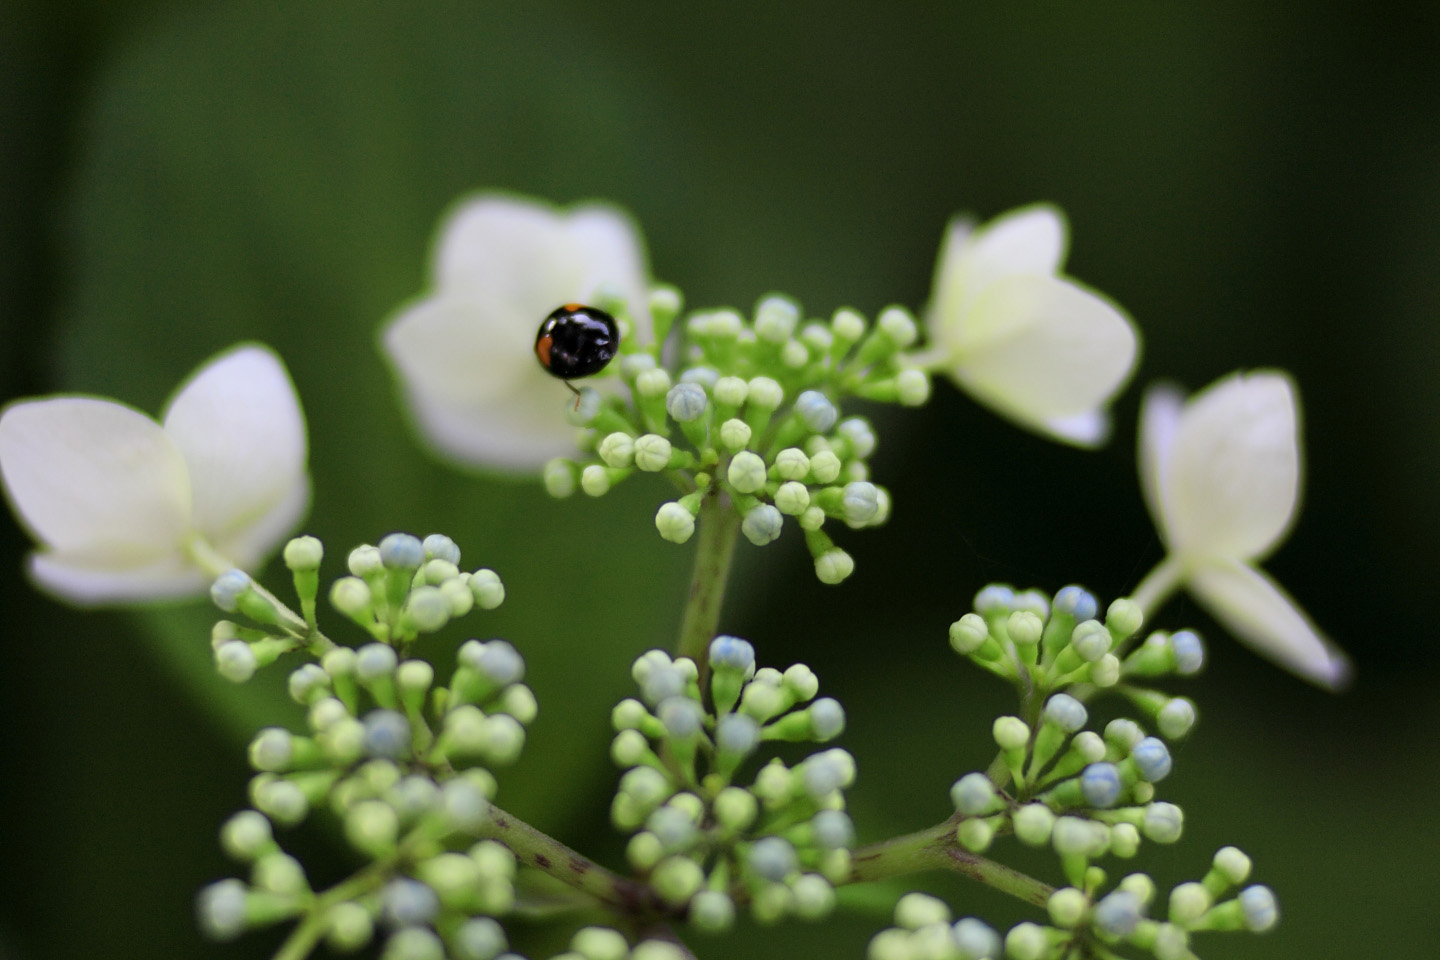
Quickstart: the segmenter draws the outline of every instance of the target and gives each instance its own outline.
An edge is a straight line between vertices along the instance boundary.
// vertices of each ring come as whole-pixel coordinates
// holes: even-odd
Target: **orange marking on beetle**
[[[535,345],[535,352],[542,365],[548,369],[551,364],[551,351],[553,343],[553,339],[549,334],[538,339]]]
[[[588,309],[584,304],[572,302],[563,305],[563,309],[569,312],[576,312]]]

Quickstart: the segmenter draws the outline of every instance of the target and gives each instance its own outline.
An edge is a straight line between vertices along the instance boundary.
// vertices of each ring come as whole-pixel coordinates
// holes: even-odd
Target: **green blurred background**
[[[1071,272],[1128,307],[1145,335],[1138,383],[1165,376],[1196,388],[1237,367],[1285,366],[1303,391],[1309,471],[1302,522],[1268,567],[1357,659],[1359,683],[1339,698],[1309,689],[1225,638],[1186,600],[1170,605],[1161,625],[1196,624],[1211,638],[1212,667],[1191,689],[1204,715],[1166,788],[1189,812],[1186,842],[1141,861],[1164,883],[1197,876],[1222,842],[1243,846],[1282,898],[1283,924],[1271,937],[1200,940],[1207,957],[1434,957],[1440,933],[1435,611],[1440,535],[1440,5],[1429,2],[955,2],[727,4],[389,2],[2,0],[0,21],[0,399],[64,389],[112,395],[152,412],[202,358],[244,337],[273,343],[292,369],[310,422],[316,502],[307,527],[331,545],[330,574],[351,545],[397,528],[451,533],[471,561],[499,569],[511,598],[444,636],[508,636],[525,652],[542,709],[526,759],[503,779],[502,803],[570,842],[617,862],[619,846],[607,827],[606,707],[627,690],[627,661],[672,636],[690,553],[653,535],[660,485],[636,480],[601,502],[549,502],[534,486],[463,476],[427,460],[410,439],[373,341],[378,323],[422,287],[431,233],[446,206],[466,191],[495,186],[564,201],[605,197],[631,209],[647,234],[654,271],[700,304],[748,305],[774,288],[797,295],[813,313],[924,301],[942,225],[958,209],[987,216],[1038,198],[1060,203],[1073,222]],[[852,803],[865,840],[944,818],[948,783],[989,760],[984,734],[1005,693],[947,652],[944,629],[988,578],[1051,588],[1079,580],[1108,598],[1131,587],[1160,554],[1133,477],[1135,388],[1118,402],[1115,443],[1088,455],[1018,433],[944,386],[923,413],[882,418],[875,474],[895,495],[890,525],[846,538],[859,570],[842,590],[818,586],[794,536],[761,553],[744,543],[723,627],[754,640],[765,663],[809,662],[852,712],[846,739],[862,770]],[[267,957],[273,936],[209,946],[193,932],[193,891],[235,870],[216,849],[215,828],[244,799],[243,739],[280,700],[274,684],[229,689],[210,675],[204,608],[121,615],[71,611],[37,595],[18,576],[27,542],[10,517],[0,520],[0,610],[3,614],[0,957]],[[880,921],[869,917],[701,942],[701,957],[857,956]],[[923,880],[963,911],[1010,923],[1026,911],[954,877]],[[328,882],[348,866],[342,851],[315,827],[285,837]],[[1019,859],[1053,879],[1051,858]]]

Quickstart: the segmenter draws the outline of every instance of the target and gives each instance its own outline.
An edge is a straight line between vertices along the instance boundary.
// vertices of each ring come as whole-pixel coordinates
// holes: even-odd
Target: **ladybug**
[[[552,375],[567,382],[572,379],[590,376],[602,370],[615,356],[620,340],[618,327],[614,318],[603,310],[577,303],[566,303],[557,308],[545,318],[538,330],[534,349],[541,366]]]

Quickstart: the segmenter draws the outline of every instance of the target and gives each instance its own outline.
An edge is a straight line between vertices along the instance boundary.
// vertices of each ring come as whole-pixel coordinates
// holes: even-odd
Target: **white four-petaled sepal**
[[[590,205],[563,211],[531,199],[483,194],[456,208],[442,227],[434,264],[432,293],[400,311],[383,330],[382,341],[421,433],[438,452],[467,465],[537,474],[549,459],[574,453],[574,430],[554,411],[565,389],[539,365],[533,351],[538,326],[558,305],[573,302],[604,306],[596,300],[623,302],[642,344],[651,338],[647,271],[641,238],[627,216],[610,207]]]
[[[48,591],[79,604],[133,602],[202,593],[214,577],[194,561],[198,548],[237,566],[253,569],[297,525],[309,502],[305,425],[293,387],[280,361],[267,348],[248,344],[221,354],[200,368],[174,396],[161,423],[112,400],[67,396],[20,401],[0,415],[0,469],[12,506],[41,546],[30,558],[31,574]]]
[[[964,219],[952,222],[943,239],[927,316],[933,366],[944,371],[974,398],[1025,427],[1077,446],[1094,447],[1109,436],[1108,403],[1127,381],[1135,365],[1139,340],[1128,317],[1109,299],[1060,274],[1066,248],[1066,226],[1059,211],[1045,204],[1012,211],[978,229]]]
[[[1298,401],[1291,379],[1276,370],[1231,374],[1186,401],[1175,389],[1163,386],[1150,389],[1142,405],[1139,460],[1145,499],[1182,581],[1210,613],[1243,641],[1300,676],[1330,689],[1345,685],[1350,675],[1349,661],[1313,624],[1293,600],[1256,565],[1284,538],[1296,515],[1301,474]]]

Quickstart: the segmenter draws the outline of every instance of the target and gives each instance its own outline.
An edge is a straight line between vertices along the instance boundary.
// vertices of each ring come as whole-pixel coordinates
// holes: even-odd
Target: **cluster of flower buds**
[[[659,508],[654,522],[662,538],[681,544],[693,535],[704,497],[723,493],[742,519],[741,532],[756,546],[779,538],[788,515],[804,533],[820,580],[834,584],[847,578],[855,566],[849,554],[836,546],[824,528],[832,520],[853,528],[881,525],[890,515],[888,491],[871,482],[867,460],[876,446],[876,435],[866,418],[842,416],[839,400],[854,397],[919,406],[930,397],[930,374],[907,363],[902,352],[919,337],[915,319],[901,307],[886,308],[872,326],[854,310],[840,309],[830,321],[804,320],[798,304],[774,294],[759,301],[752,322],[730,309],[694,312],[685,319],[677,376],[662,365],[658,346],[642,347],[623,338],[618,369],[631,401],[585,388],[566,413],[580,429],[579,446],[594,456],[583,461],[556,459],[545,467],[545,483],[552,496],[566,497],[578,489],[598,497],[635,472],[668,474],[685,493]],[[679,297],[666,288],[651,303],[660,344],[679,310]]]
[[[846,721],[840,704],[831,698],[816,698],[819,681],[807,666],[796,664],[783,672],[770,668],[756,669],[754,650],[748,642],[723,635],[710,643],[708,684],[703,692],[696,663],[652,650],[637,660],[633,670],[642,698],[622,701],[614,710],[613,758],[625,771],[612,807],[612,819],[621,830],[635,831],[626,849],[630,864],[646,876],[661,901],[685,913],[700,930],[721,931],[732,925],[738,903],[747,903],[759,922],[773,922],[788,914],[814,920],[827,914],[836,902],[833,884],[849,876],[853,826],[844,809],[843,791],[855,780],[854,759],[841,748],[816,752],[791,767],[775,758],[760,768],[749,788],[732,783],[738,769],[764,741],[827,742],[840,734]]]
[[[457,666],[447,686],[436,686],[433,667],[421,660],[400,659],[393,647],[376,641],[357,649],[338,647],[289,675],[290,696],[307,708],[307,733],[299,736],[279,727],[262,730],[250,744],[252,808],[234,815],[221,830],[222,846],[251,868],[249,883],[234,878],[207,887],[200,896],[201,926],[219,939],[295,917],[317,926],[335,950],[354,950],[373,940],[377,926],[386,930],[385,960],[489,960],[505,950],[505,937],[492,917],[508,912],[514,900],[515,857],[506,846],[484,838],[496,782],[490,769],[516,761],[538,708],[532,692],[521,682],[525,664],[510,643],[470,640],[460,647]],[[318,807],[328,807],[341,821],[346,838],[373,866],[337,887],[317,896],[298,861],[279,848],[271,826],[293,827]]]
[[[1267,932],[1278,922],[1278,908],[1271,889],[1256,884],[1234,892],[1250,876],[1251,859],[1233,846],[1217,851],[1210,869],[1201,880],[1179,884],[1170,891],[1167,919],[1158,921],[1147,915],[1158,894],[1153,880],[1144,873],[1129,874],[1102,896],[1103,879],[1085,888],[1065,887],[1052,891],[1046,904],[1050,925],[1023,922],[1012,927],[1004,937],[977,918],[965,918],[953,923],[946,903],[922,893],[908,893],[897,902],[894,915],[895,926],[879,932],[869,944],[867,960],[1058,960],[1115,957],[1111,948],[1122,943],[1146,951],[1158,960],[1196,960],[1189,943],[1191,933],[1209,931]]]
[[[366,630],[376,640],[403,650],[422,634],[434,632],[475,608],[494,609],[504,601],[504,588],[497,574],[486,568],[464,573],[459,569],[460,549],[449,536],[434,533],[423,540],[410,534],[395,533],[384,538],[379,546],[363,545],[352,550],[347,561],[351,575],[334,582],[330,595],[333,606]],[[243,682],[284,654],[304,647],[319,656],[330,646],[317,629],[316,610],[323,546],[317,538],[302,535],[287,542],[282,557],[291,571],[301,611],[296,614],[242,570],[232,569],[216,579],[209,590],[212,600],[222,611],[243,615],[253,626],[231,620],[218,620],[211,633],[217,671],[231,681]]]
[[[572,937],[567,951],[553,956],[550,960],[688,960],[692,955],[678,944],[663,940],[645,940],[631,947],[621,932],[606,927],[590,926],[581,929]],[[522,960],[514,954],[496,960]]]

